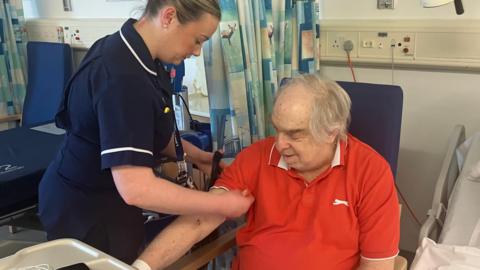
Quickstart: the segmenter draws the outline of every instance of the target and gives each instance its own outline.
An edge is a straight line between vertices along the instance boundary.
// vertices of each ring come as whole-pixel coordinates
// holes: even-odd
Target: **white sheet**
[[[58,128],[57,128],[55,123],[50,123],[46,124],[30,128],[33,130],[36,130],[42,132],[48,133],[56,135],[60,135],[65,134],[65,130]]]
[[[473,140],[469,141],[470,145],[460,174],[450,197],[448,206],[446,219],[438,242],[443,244],[458,245],[469,245],[475,228],[480,219],[480,182],[472,181],[468,180],[470,172],[480,159],[480,136],[472,136]]]
[[[427,238],[424,238],[420,247],[417,249],[415,258],[411,266],[410,270],[471,270],[480,269],[480,249],[474,247],[437,244],[432,240]]]

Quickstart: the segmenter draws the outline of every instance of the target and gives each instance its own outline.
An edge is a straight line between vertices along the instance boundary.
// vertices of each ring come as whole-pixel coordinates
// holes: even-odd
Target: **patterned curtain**
[[[319,70],[319,28],[316,18],[315,1],[269,0],[220,0],[222,12],[222,20],[217,32],[204,48],[204,52],[214,148],[224,148],[226,156],[232,157],[242,149],[257,140],[272,135],[274,131],[270,123],[273,99],[282,78],[289,77],[298,73],[311,73]]]
[[[0,116],[11,115],[21,113],[26,90],[26,39],[25,22],[22,3],[22,0],[3,0],[0,6],[0,68]]]

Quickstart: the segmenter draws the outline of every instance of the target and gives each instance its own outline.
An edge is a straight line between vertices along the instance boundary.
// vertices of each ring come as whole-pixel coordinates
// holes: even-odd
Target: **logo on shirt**
[[[24,168],[24,166],[16,166],[9,164],[3,164],[5,165],[0,165],[0,175],[1,175],[15,171],[20,170]]]
[[[341,205],[347,206],[348,208],[349,204],[348,206],[348,201],[341,200],[337,199],[335,199],[333,203],[334,206]]]

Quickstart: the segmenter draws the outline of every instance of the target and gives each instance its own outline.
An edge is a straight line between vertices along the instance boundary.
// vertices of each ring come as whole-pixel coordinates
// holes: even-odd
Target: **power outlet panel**
[[[358,48],[358,57],[362,58],[391,58],[393,52],[393,56],[398,59],[414,59],[415,51],[415,33],[407,32],[359,32],[359,41],[360,45]]]
[[[33,41],[59,42],[63,42],[63,33],[59,33],[59,29],[55,26],[34,25],[29,27],[28,28],[27,32],[28,38],[28,40]]]
[[[350,53],[350,57],[354,58],[358,56],[358,32],[326,32],[326,55],[334,57],[346,57],[346,52],[343,46],[344,42],[348,40],[352,41],[353,45],[353,49]]]
[[[107,19],[97,20],[47,20],[40,19],[27,21],[27,32],[30,41],[44,41],[66,43],[71,45],[72,47],[82,49],[88,49],[95,41],[104,36],[113,33],[119,29],[125,20],[121,19],[117,19],[111,20]]]

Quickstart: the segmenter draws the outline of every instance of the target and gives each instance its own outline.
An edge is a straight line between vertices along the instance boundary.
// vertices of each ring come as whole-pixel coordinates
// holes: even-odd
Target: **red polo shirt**
[[[309,183],[293,170],[289,170],[275,146],[273,136],[258,142],[243,150],[217,181],[216,186],[228,189],[249,189],[255,198],[255,202],[247,213],[247,224],[237,234],[238,255],[233,264],[233,269],[249,270],[258,269],[319,269],[348,270],[355,269],[361,257],[375,260],[392,258],[398,254],[399,230],[399,216],[398,201],[390,167],[379,153],[349,134],[347,142],[338,142],[331,168]]]

